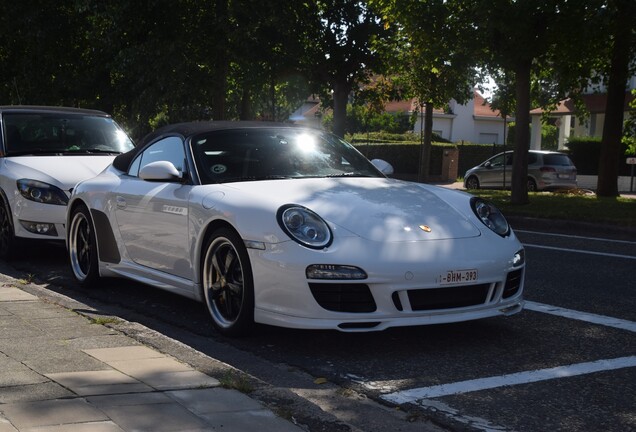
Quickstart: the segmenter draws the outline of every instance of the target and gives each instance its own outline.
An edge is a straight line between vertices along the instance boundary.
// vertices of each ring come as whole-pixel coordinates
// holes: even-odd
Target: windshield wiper
[[[8,151],[5,156],[16,156],[37,155],[59,155],[63,153],[63,150],[55,149],[48,149],[39,148],[35,149],[24,150],[14,151]]]
[[[216,181],[216,183],[236,182],[249,181],[270,180],[285,179],[289,179],[293,177],[281,175],[268,175],[266,176],[245,176],[237,177],[221,178]]]
[[[68,154],[100,154],[117,155],[122,153],[122,152],[110,149],[72,149],[70,150],[64,150],[63,153]]]
[[[372,177],[371,175],[360,173],[352,172],[350,173],[343,173],[326,175],[323,177],[329,178],[348,177]]]

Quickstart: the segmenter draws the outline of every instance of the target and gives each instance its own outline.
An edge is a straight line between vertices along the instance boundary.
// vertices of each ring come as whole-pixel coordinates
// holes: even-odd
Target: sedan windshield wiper
[[[40,155],[79,155],[96,154],[117,155],[122,153],[114,150],[94,149],[80,149],[76,150],[58,149],[54,149],[37,148],[33,149],[12,151],[7,152],[6,156],[17,156]]]
[[[55,149],[49,149],[38,148],[34,149],[23,150],[13,151],[8,151],[5,156],[17,156],[38,155],[59,155],[63,153],[63,150]]]

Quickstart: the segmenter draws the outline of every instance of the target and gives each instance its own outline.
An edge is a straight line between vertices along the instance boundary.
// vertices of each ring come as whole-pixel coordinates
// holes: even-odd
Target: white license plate
[[[569,179],[570,177],[570,175],[568,174],[558,174],[558,178],[563,179]]]
[[[440,275],[439,280],[441,285],[454,284],[464,283],[471,282],[476,282],[478,279],[478,273],[477,269],[465,269],[463,270],[449,270],[444,274]]]

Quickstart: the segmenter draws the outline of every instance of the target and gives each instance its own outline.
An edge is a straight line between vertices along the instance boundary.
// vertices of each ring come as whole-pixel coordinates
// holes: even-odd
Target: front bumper
[[[520,312],[523,307],[525,264],[513,266],[513,255],[523,248],[513,235],[509,238],[492,238],[488,235],[465,239],[422,242],[379,243],[351,237],[323,251],[308,250],[292,242],[270,245],[263,251],[250,249],[254,277],[256,305],[255,321],[266,324],[307,329],[334,329],[344,331],[364,331],[381,330],[391,327],[458,322]],[[311,264],[331,264],[352,265],[363,269],[369,276],[363,280],[308,280],[304,270]],[[442,276],[450,270],[476,269],[479,276],[477,281],[449,284],[442,281]]]
[[[15,203],[13,207],[13,222],[16,237],[23,238],[47,240],[64,240],[66,236],[66,226],[65,228],[67,206],[44,204],[25,200],[20,198]],[[47,230],[43,225],[50,226]]]

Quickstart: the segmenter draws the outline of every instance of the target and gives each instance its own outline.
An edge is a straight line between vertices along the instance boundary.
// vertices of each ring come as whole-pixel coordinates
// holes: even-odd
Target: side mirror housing
[[[178,181],[182,179],[182,175],[170,161],[155,161],[144,166],[139,172],[139,177],[144,180],[149,181]]]
[[[377,169],[385,175],[391,175],[394,173],[394,169],[392,165],[388,162],[384,160],[380,159],[373,159],[371,162]]]

